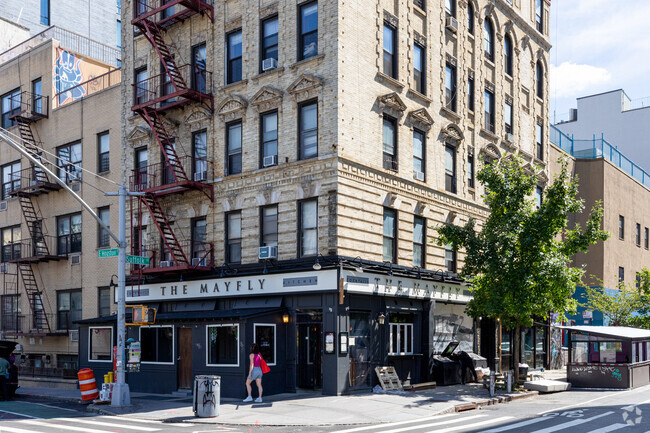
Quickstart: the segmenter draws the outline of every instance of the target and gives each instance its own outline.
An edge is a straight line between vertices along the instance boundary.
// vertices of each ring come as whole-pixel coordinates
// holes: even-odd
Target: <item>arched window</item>
[[[484,48],[485,54],[487,58],[493,61],[494,59],[494,32],[493,25],[490,19],[486,18],[484,26]]]
[[[543,99],[544,95],[544,72],[543,67],[540,61],[539,60],[536,64],[536,91],[537,97]]]
[[[505,73],[510,76],[514,75],[513,74],[513,47],[512,40],[510,35],[506,34],[504,38],[504,61]]]
[[[473,4],[469,1],[467,8],[467,14],[468,18],[467,25],[468,31],[470,34],[474,34],[474,9]]]

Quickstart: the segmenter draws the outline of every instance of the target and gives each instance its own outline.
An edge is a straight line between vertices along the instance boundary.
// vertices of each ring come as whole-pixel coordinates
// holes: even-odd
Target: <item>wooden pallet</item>
[[[379,367],[375,367],[375,371],[378,377],[380,383],[382,387],[385,391],[403,391],[403,387],[401,382],[395,371],[395,367],[381,367],[377,366]]]
[[[404,385],[403,388],[406,391],[414,391],[431,389],[435,389],[436,387],[436,382],[422,382],[424,383],[420,383],[412,385]]]

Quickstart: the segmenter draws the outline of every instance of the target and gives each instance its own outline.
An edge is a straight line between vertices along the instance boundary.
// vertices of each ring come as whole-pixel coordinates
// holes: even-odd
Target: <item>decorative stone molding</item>
[[[446,54],[446,61],[452,65],[452,66],[456,67],[457,65],[457,59],[449,54]]]
[[[545,170],[542,169],[537,175],[538,179],[538,184],[543,185],[544,185],[548,184],[549,180],[549,178],[545,171]]]
[[[493,144],[491,143],[480,149],[481,156],[482,155],[486,160],[493,161],[498,160],[500,159],[502,155],[499,149]]]
[[[283,94],[281,90],[276,89],[269,86],[264,86],[251,98],[250,103],[252,105],[256,108],[258,112],[264,112],[276,108],[281,105]]]
[[[225,32],[227,33],[233,31],[242,27],[242,18],[241,16],[239,17],[234,19],[225,24]]]
[[[495,92],[495,87],[494,83],[491,82],[487,80],[485,80],[485,85],[486,89],[493,93]]]
[[[475,76],[475,74],[473,70],[472,69],[468,69],[468,78],[472,80],[474,80]]]
[[[393,92],[379,97],[378,101],[381,111],[385,112],[390,115],[397,118],[401,117],[403,113],[407,107],[397,93]]]
[[[242,97],[235,95],[230,95],[217,105],[216,113],[226,122],[234,120],[240,118],[244,117],[247,107],[247,103]]]
[[[425,216],[426,212],[428,211],[427,206],[425,203],[421,201],[417,201],[413,211],[415,215]]]
[[[399,21],[398,18],[389,12],[385,10],[383,12],[384,19],[387,23],[396,28],[398,28]]]
[[[534,169],[529,162],[528,164],[524,165],[523,169],[526,174],[530,176],[535,176],[536,174],[535,170]]]
[[[388,207],[399,210],[402,201],[401,200],[400,196],[397,194],[392,192],[388,192],[385,197],[383,203],[383,207]]]
[[[429,114],[425,108],[420,108],[422,109],[414,110],[409,112],[408,117],[412,125],[419,129],[426,130],[430,129],[434,122],[432,118]]]
[[[147,127],[142,126],[138,125],[129,132],[127,136],[127,140],[131,145],[133,147],[139,147],[144,140],[148,141],[151,136],[151,130]]]
[[[260,9],[259,13],[260,19],[264,19],[273,15],[278,14],[278,2],[272,4],[261,9]]]
[[[442,128],[441,133],[444,139],[443,142],[443,146],[445,143],[445,141],[450,140],[458,144],[464,139],[464,135],[461,128],[457,124],[451,123]]]
[[[514,152],[518,150],[518,146],[514,141],[506,140],[505,137],[504,138],[501,142],[502,144],[506,149],[511,151]]]
[[[307,74],[302,74],[287,88],[287,92],[293,96],[298,101],[314,98],[318,96],[323,84],[323,80],[315,76]]]
[[[189,114],[184,120],[184,124],[192,125],[201,124],[202,122],[209,121],[210,117],[207,111],[203,109],[197,109]]]
[[[513,97],[507,94],[505,96],[505,100],[507,104],[513,105],[514,103]]]
[[[426,47],[426,37],[422,35],[416,31],[414,31],[414,40],[415,42],[423,47]]]

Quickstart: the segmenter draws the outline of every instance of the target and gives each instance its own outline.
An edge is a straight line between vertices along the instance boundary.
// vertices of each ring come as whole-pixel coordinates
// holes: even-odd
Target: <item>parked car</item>
[[[0,340],[0,355],[8,360],[10,364],[10,374],[8,382],[8,386],[9,398],[13,398],[15,394],[18,387],[18,369],[15,363],[15,357],[13,353],[18,343],[14,341]]]

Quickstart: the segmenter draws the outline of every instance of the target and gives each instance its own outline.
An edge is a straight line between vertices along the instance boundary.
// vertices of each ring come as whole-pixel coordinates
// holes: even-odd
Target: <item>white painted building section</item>
[[[607,142],[617,147],[619,151],[646,171],[650,171],[650,106],[646,103],[644,108],[641,100],[631,100],[622,88],[610,92],[578,98],[577,103],[577,119],[554,125],[567,135],[572,136],[577,140],[585,140],[592,139],[594,134],[598,140],[602,135]]]

